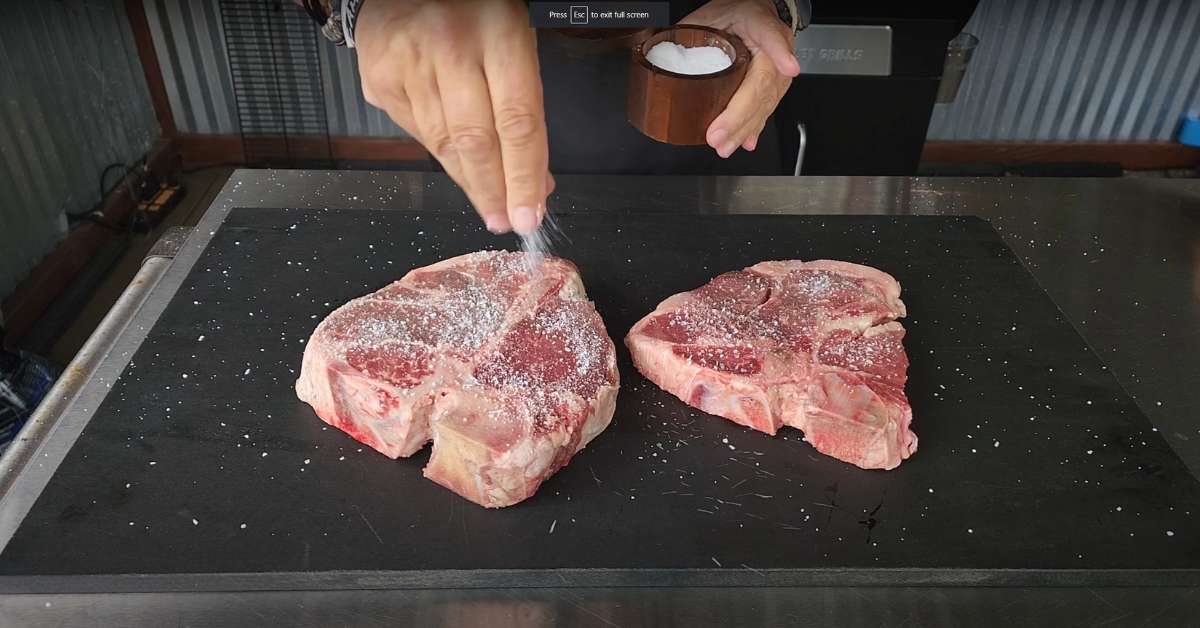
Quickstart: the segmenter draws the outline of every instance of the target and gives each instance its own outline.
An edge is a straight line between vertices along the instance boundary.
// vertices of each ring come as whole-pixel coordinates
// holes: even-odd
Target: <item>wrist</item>
[[[807,27],[811,21],[812,13],[811,0],[772,0],[770,2],[782,21],[789,26],[794,33]]]
[[[355,47],[355,28],[360,10],[366,0],[295,0],[296,4],[300,6],[319,24],[321,34],[328,40],[339,46]]]

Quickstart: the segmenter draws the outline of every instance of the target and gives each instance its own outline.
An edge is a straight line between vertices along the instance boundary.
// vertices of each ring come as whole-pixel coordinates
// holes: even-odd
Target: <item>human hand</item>
[[[773,4],[770,0],[712,0],[679,22],[714,27],[734,34],[742,39],[752,56],[743,81],[726,108],[711,124],[706,133],[706,141],[723,158],[727,158],[739,147],[752,152],[767,121],[790,86],[792,78],[799,74],[800,68],[794,52],[794,43],[792,29],[781,21]]]
[[[512,229],[525,234],[538,228],[554,181],[548,172],[548,143],[534,29],[529,28],[527,8],[520,0],[372,0],[365,2],[357,19],[355,34],[363,91],[367,102],[386,111],[393,120],[424,145],[466,193],[490,231],[502,233]]]

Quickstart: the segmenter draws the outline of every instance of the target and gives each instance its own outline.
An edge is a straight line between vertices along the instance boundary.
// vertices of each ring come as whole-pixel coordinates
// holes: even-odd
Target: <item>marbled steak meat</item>
[[[898,282],[888,274],[867,266],[828,260],[805,262],[792,260],[763,262],[743,270],[722,274],[698,289],[670,296],[633,327],[626,339],[636,366],[651,381],[696,408],[772,435],[783,425],[797,427],[818,451],[863,468],[893,469],[916,450],[917,438],[910,428],[913,413],[904,393],[908,363],[902,342],[905,330],[895,319],[906,315]]]
[[[432,457],[424,470],[425,476],[476,503],[490,508],[512,505],[533,495],[538,486],[610,424],[619,383],[614,347],[596,310],[587,299],[577,270],[570,262],[550,256],[530,265],[521,253],[477,252],[413,270],[398,281],[374,293],[350,301],[330,314],[314,331],[305,351],[296,393],[325,421],[391,458],[407,457],[433,441]]]

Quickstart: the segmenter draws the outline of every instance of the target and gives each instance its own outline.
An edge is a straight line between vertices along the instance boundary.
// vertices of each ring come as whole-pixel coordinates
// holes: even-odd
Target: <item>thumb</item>
[[[790,36],[790,29],[786,29],[774,28],[765,28],[752,33],[749,42],[757,46],[760,52],[766,54],[780,74],[790,77],[796,77],[800,72],[800,67],[794,51],[794,43]]]

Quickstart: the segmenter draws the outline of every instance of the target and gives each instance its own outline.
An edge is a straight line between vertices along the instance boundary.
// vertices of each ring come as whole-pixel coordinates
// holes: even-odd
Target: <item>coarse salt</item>
[[[733,61],[725,51],[718,47],[712,46],[685,47],[674,42],[664,41],[653,46],[646,54],[646,59],[653,65],[658,68],[679,74],[690,75],[703,75],[719,72],[731,66]]]

